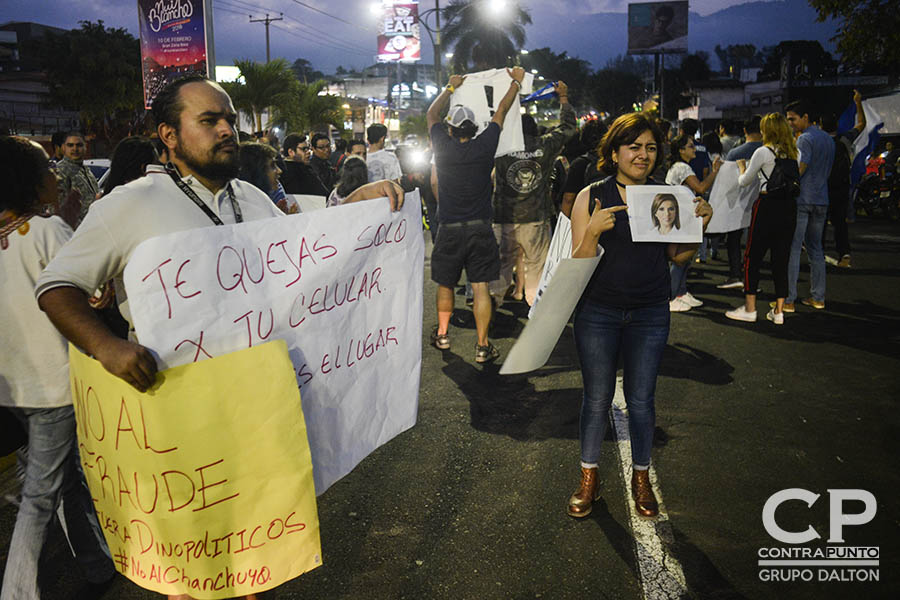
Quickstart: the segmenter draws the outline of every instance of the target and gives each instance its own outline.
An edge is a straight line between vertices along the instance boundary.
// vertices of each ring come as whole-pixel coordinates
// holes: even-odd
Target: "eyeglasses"
[[[308,152],[310,148],[308,145],[304,145],[302,146],[298,146],[297,149],[298,151],[307,152]]]
[[[318,145],[314,148],[318,150],[323,150],[330,149],[330,144],[326,145]]]

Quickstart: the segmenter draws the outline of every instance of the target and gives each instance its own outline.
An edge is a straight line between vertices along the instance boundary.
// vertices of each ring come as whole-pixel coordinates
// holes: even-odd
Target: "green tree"
[[[461,73],[466,71],[470,62],[475,63],[472,50],[477,46],[485,63],[493,68],[507,65],[509,61],[525,43],[526,36],[524,27],[532,23],[530,13],[515,0],[501,5],[494,0],[451,0],[450,4],[442,9],[442,19],[445,24],[442,31],[444,48],[455,47],[451,64],[454,70]]]
[[[569,88],[570,101],[576,105],[581,104],[585,97],[585,91],[592,71],[588,62],[580,58],[568,56],[567,51],[557,54],[547,47],[532,50],[526,55],[521,56],[522,66],[529,70],[534,69],[547,80],[552,81],[563,80]],[[541,87],[546,81],[535,81],[535,88]]]
[[[296,82],[292,86],[289,98],[274,108],[272,115],[272,122],[284,125],[286,131],[307,131],[325,129],[329,124],[343,130],[343,117],[342,100],[337,96],[319,93],[326,89],[327,84],[323,79],[307,84]]]
[[[780,78],[782,74],[782,59],[788,57],[800,72],[791,75],[813,79],[823,76],[833,75],[836,71],[837,64],[833,58],[821,45],[818,41],[784,41],[772,48],[766,48],[767,52],[764,65],[758,77],[760,81],[775,80]]]
[[[244,81],[225,84],[224,87],[231,97],[236,109],[244,113],[255,123],[257,132],[262,130],[262,114],[267,111],[271,114],[290,102],[296,93],[299,82],[285,59],[279,58],[266,63],[249,60],[235,60],[235,64],[239,69]]]
[[[607,69],[627,72],[638,76],[645,79],[653,78],[654,74],[654,64],[653,60],[646,56],[624,55],[620,54],[606,62],[605,67]]]
[[[400,133],[403,138],[409,135],[416,135],[421,137],[425,137],[428,135],[426,115],[424,113],[419,115],[410,115],[400,123]]]
[[[299,58],[294,61],[291,67],[294,74],[298,80],[306,84],[321,79],[325,77],[323,73],[313,68],[310,62],[303,58]]]
[[[729,45],[724,48],[719,45],[715,46],[715,52],[721,67],[721,73],[733,75],[736,78],[740,76],[740,71],[745,68],[758,67],[762,67],[764,63],[764,57],[756,48],[753,44],[737,44],[735,45]]]
[[[686,82],[706,81],[710,78],[711,72],[708,53],[701,51],[696,53],[686,55],[683,57],[679,71],[681,78]]]
[[[842,62],[854,67],[864,67],[876,64],[882,72],[887,71],[893,74],[900,73],[900,40],[897,35],[900,30],[900,12],[895,3],[887,0],[809,0],[809,4],[818,11],[818,21],[823,22],[829,19],[839,19],[841,23],[833,40],[837,43],[837,50],[842,54]]]
[[[81,28],[58,34],[48,33],[45,38],[31,41],[30,53],[36,56],[41,69],[46,74],[51,105],[79,112],[85,133],[92,134],[110,144],[115,140],[138,131],[142,128],[144,114],[139,41],[122,28],[106,28],[101,20],[96,23],[81,21]]]
[[[633,73],[611,69],[601,69],[592,75],[589,80],[588,89],[592,103],[598,110],[608,112],[615,116],[631,111],[634,102],[642,102],[645,98],[645,84],[643,78]]]

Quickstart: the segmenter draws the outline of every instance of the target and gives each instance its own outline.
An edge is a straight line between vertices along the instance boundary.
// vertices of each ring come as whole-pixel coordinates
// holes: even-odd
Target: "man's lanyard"
[[[170,176],[181,191],[199,207],[210,219],[216,225],[225,225],[222,221],[197,195],[181,178],[176,168],[173,163],[169,162],[165,167],[166,171]],[[241,210],[239,205],[235,198],[230,182],[226,188],[232,207],[234,214],[236,223],[242,223],[243,219]]]

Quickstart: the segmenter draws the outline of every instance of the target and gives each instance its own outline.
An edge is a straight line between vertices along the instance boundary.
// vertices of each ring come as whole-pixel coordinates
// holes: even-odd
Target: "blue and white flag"
[[[550,83],[522,99],[520,104],[525,104],[539,100],[558,96],[554,89],[557,83],[558,82],[550,82]]]
[[[866,159],[876,148],[880,135],[880,129],[884,126],[884,122],[880,115],[872,108],[868,101],[863,101],[862,105],[866,120],[866,127],[856,138],[853,145],[853,160],[851,168],[851,185],[855,186],[859,182],[866,170]],[[840,117],[838,123],[838,132],[842,133],[851,130],[856,122],[856,104],[851,104]]]

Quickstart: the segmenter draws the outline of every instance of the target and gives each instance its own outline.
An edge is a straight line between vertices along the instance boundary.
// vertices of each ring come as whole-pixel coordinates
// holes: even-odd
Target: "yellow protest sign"
[[[70,346],[70,372],[82,466],[117,570],[140,586],[165,594],[186,594],[199,599],[227,598],[268,590],[321,564],[321,550],[311,460],[299,393],[285,342],[276,341],[209,360],[160,372],[155,388],[143,394],[109,373],[99,363]]]

